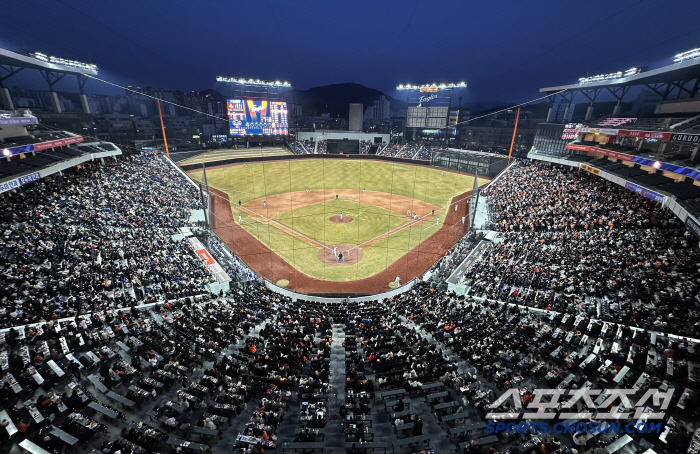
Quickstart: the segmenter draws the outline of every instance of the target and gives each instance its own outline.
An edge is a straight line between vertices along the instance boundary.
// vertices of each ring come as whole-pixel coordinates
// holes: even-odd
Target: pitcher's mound
[[[348,223],[352,221],[354,219],[350,216],[343,216],[342,220],[339,215],[337,215],[335,216],[330,217],[330,220],[335,223]]]
[[[356,263],[362,259],[362,252],[359,248],[347,245],[336,245],[338,253],[343,253],[343,261],[338,263],[338,258],[334,255],[332,249],[325,248],[321,248],[318,253],[318,258],[324,263],[332,265],[347,265]]]

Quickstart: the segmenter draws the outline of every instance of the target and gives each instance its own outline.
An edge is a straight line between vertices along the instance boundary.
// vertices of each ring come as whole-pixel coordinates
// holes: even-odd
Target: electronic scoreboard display
[[[288,115],[286,102],[278,102],[247,100],[227,100],[227,108],[230,127],[230,134],[235,136],[258,135],[288,135]]]

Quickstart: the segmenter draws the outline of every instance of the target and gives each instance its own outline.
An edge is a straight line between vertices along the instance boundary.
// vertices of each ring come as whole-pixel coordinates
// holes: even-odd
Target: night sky
[[[440,0],[366,1],[328,0],[324,1],[144,0],[135,1],[55,0],[17,0],[4,2],[0,45],[11,50],[27,49],[98,64],[101,77],[122,84],[187,90],[226,89],[214,81],[217,75],[289,81],[296,88],[304,89],[321,85],[353,81],[397,96],[394,87],[401,83],[468,81],[469,88],[464,91],[464,102],[485,101],[520,102],[536,98],[540,87],[576,82],[578,77],[648,65],[652,68],[668,64],[676,53],[700,46],[700,9],[697,0],[515,1],[444,1]],[[42,80],[35,74],[9,79],[7,86],[37,84]],[[76,91],[75,80],[65,80],[58,90]],[[109,92],[90,81],[91,92]]]

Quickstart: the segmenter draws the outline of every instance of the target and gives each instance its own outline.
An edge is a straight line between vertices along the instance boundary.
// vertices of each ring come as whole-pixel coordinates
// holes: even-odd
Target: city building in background
[[[349,106],[349,122],[348,129],[351,131],[361,131],[363,124],[363,104],[359,103],[351,103]]]

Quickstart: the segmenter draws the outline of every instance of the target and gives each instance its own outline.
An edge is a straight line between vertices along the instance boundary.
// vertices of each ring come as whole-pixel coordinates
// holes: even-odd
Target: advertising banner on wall
[[[665,198],[663,195],[647,189],[638,185],[626,181],[625,187],[630,190],[659,203],[663,203]]]
[[[700,225],[689,215],[688,215],[685,220],[685,224],[690,231],[699,239],[700,239]]]
[[[669,140],[676,141],[695,143],[700,143],[700,134],[684,134],[681,133],[677,134],[672,134],[671,139]]]
[[[34,144],[34,150],[37,151],[68,145],[76,143],[80,143],[84,141],[84,139],[81,135],[77,137],[71,137],[63,139],[45,142]]]
[[[671,139],[672,134],[668,132],[646,131],[619,130],[617,135],[625,137],[632,137],[649,139],[666,140]]]
[[[0,193],[3,193],[21,186],[40,179],[40,172],[34,172],[27,175],[22,176],[11,180],[0,183]]]
[[[600,175],[600,170],[596,168],[589,166],[585,164],[581,164],[580,167],[582,169],[586,171],[595,175]]]
[[[11,126],[20,125],[18,126],[37,124],[36,118],[32,117],[0,117],[0,126]]]
[[[642,165],[649,166],[662,170],[673,172],[682,175],[690,177],[696,180],[700,180],[700,171],[693,169],[657,161],[639,157],[633,158],[633,162],[638,163]]]
[[[596,134],[613,135],[617,135],[619,131],[618,129],[603,128],[599,128],[581,127],[580,130],[581,133],[591,133]]]
[[[593,152],[602,154],[615,159],[619,159],[627,161],[632,161],[634,157],[630,155],[613,151],[592,146],[588,146],[572,144],[567,144],[566,147],[568,149]]]

